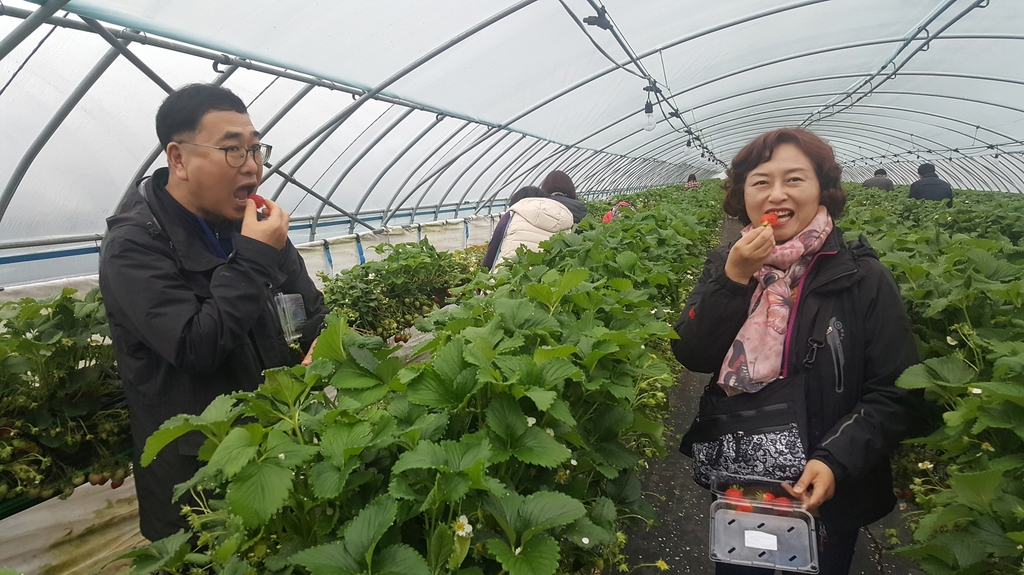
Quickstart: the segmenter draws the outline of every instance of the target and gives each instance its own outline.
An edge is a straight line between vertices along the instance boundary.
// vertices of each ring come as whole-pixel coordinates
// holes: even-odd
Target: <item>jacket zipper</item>
[[[805,295],[803,289],[804,283],[812,270],[819,257],[823,255],[835,255],[838,251],[820,252],[814,256],[814,257],[798,283],[797,292],[798,296],[791,309],[784,346],[783,359],[784,365],[782,377],[788,377],[789,373],[789,351],[794,329],[795,321],[799,307],[800,302],[804,299]]]
[[[778,431],[785,431],[793,428],[792,424],[782,425],[772,426],[743,431],[735,431],[737,432],[723,434],[721,438],[725,438],[734,436],[737,437],[742,437]]]
[[[824,255],[836,255],[837,251],[831,252],[819,252],[815,256],[805,272],[798,285],[798,298],[793,307],[790,316],[787,328],[787,333],[784,346],[784,367],[782,377],[787,377],[789,374],[789,353],[790,345],[793,335],[793,330],[800,302],[804,299],[805,295],[803,288],[804,283],[819,256]],[[818,288],[848,275],[854,274],[858,270],[852,270],[833,277],[819,285]]]
[[[836,384],[835,387],[837,393],[842,393],[844,389],[844,370],[845,360],[840,341],[838,331],[830,324],[826,333],[826,340],[832,353]]]
[[[726,419],[741,417],[750,417],[762,413],[787,409],[790,405],[787,403],[781,403],[750,410],[741,411],[732,413],[707,416],[702,418],[698,416],[697,421],[704,421]]]

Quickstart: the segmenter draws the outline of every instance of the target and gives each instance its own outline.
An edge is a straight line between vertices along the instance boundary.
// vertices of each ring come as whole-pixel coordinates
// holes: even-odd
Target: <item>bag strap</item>
[[[825,339],[834,303],[834,298],[826,298],[818,310],[812,332],[811,336],[808,341],[809,349],[803,363],[804,367],[808,369],[811,368],[816,359],[817,350],[825,345]]]

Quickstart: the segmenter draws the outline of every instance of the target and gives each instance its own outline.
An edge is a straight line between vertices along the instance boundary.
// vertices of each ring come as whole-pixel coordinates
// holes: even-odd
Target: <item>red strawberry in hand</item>
[[[253,193],[248,197],[253,200],[255,204],[257,209],[260,210],[265,206],[265,201],[262,197],[257,194]]]
[[[778,220],[778,215],[774,213],[766,213],[761,217],[760,221],[760,225],[762,226],[768,225],[774,228],[777,224]]]

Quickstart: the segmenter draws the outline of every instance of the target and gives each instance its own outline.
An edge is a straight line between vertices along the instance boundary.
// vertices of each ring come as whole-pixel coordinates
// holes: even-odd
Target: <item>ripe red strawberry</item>
[[[742,512],[750,513],[754,510],[752,505],[748,501],[744,500],[744,501],[736,503],[735,507],[737,511]]]
[[[776,497],[772,502],[773,507],[780,513],[786,513],[792,511],[792,505],[790,500],[786,497]]]
[[[760,224],[762,227],[766,225],[773,227],[777,226],[778,215],[773,213],[767,213],[762,216],[760,220]]]
[[[258,210],[263,208],[265,205],[265,201],[262,197],[257,194],[253,193],[248,197],[253,200]]]
[[[745,499],[742,490],[734,487],[726,490],[724,494],[725,499],[731,502],[744,501]]]
[[[766,492],[761,494],[760,499],[763,502],[768,503],[772,503],[776,498],[775,496],[768,492]]]

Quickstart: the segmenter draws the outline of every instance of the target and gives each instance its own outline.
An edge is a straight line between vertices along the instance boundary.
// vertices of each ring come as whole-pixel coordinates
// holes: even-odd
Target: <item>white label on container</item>
[[[778,551],[777,537],[768,533],[752,530],[747,530],[744,532],[745,544],[746,547],[774,551]]]

